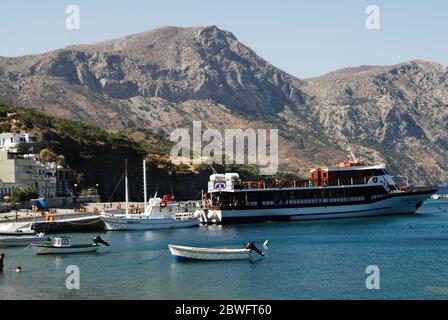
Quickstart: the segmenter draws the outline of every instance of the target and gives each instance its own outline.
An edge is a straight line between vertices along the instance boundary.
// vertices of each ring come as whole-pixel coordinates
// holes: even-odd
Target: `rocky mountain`
[[[448,182],[448,174],[448,68],[439,64],[421,61],[412,61],[393,66],[383,67],[364,67],[342,70],[320,77],[308,80],[302,90],[314,100],[308,106],[316,121],[321,124],[324,132],[331,135],[336,141],[352,140],[362,149],[364,154],[369,154],[377,161],[383,160],[393,166],[395,172],[419,178],[419,182]]]
[[[415,61],[387,67],[363,67],[340,70],[317,78],[300,80],[271,65],[242,43],[231,33],[213,26],[200,28],[183,28],[167,27],[122,38],[89,45],[78,45],[39,55],[0,59],[0,102],[21,106],[32,107],[53,115],[85,122],[111,130],[138,127],[150,129],[159,135],[166,136],[175,128],[191,126],[191,120],[202,120],[205,125],[214,128],[279,128],[281,170],[306,173],[306,168],[317,164],[329,164],[346,158],[345,145],[350,142],[359,155],[368,160],[386,162],[395,174],[408,174],[414,183],[448,183],[447,82],[447,68],[434,63]]]

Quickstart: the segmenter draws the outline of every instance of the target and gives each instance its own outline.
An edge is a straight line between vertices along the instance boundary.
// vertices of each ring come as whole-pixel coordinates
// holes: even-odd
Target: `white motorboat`
[[[36,233],[35,231],[31,229],[31,225],[33,225],[29,222],[14,222],[10,223],[4,223],[0,224],[0,236],[12,236],[35,235]]]
[[[203,248],[183,246],[173,245],[168,245],[170,251],[173,257],[177,261],[193,260],[200,261],[212,261],[235,260],[253,260],[263,258],[265,254],[254,245],[253,241],[250,240],[246,242],[245,247],[240,249],[220,248]],[[264,247],[267,251],[268,241],[265,240]]]
[[[127,164],[125,172],[125,191],[126,197],[125,214],[120,214],[116,215],[103,213],[101,217],[108,231],[150,230],[161,229],[182,228],[198,226],[200,222],[198,218],[194,216],[193,211],[189,212],[182,212],[180,204],[175,202],[172,196],[166,195],[161,198],[156,195],[147,202],[146,191],[146,164],[144,159],[143,163],[144,189],[144,198],[145,204],[143,213],[139,213],[137,209],[135,212],[130,212],[128,204],[128,191]]]
[[[70,237],[58,237],[54,238],[52,244],[44,244],[34,243],[29,245],[34,249],[38,255],[51,254],[66,254],[83,253],[87,253],[96,252],[99,248],[100,244],[105,244],[103,245],[109,246],[110,245],[98,236],[94,238],[92,243],[78,244],[71,244]]]
[[[29,235],[25,234],[25,235],[16,234],[14,235],[0,236],[0,247],[21,246],[28,246],[33,243],[48,243],[52,240],[50,238],[46,237],[44,233],[38,233],[40,234],[33,235]]]

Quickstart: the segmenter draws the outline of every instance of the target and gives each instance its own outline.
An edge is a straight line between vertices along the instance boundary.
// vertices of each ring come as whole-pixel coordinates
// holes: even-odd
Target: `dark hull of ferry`
[[[388,195],[380,199],[361,202],[342,203],[318,203],[310,205],[285,205],[261,206],[254,208],[241,208],[216,210],[216,214],[219,218],[219,223],[247,223],[273,221],[288,221],[311,220],[373,217],[411,214],[415,213],[421,206],[437,189],[426,189],[425,191]]]

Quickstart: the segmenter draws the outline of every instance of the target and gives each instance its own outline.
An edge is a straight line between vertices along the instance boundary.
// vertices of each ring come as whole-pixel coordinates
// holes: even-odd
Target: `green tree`
[[[11,202],[14,203],[20,203],[30,201],[31,199],[35,199],[39,197],[39,195],[35,188],[31,187],[27,187],[22,189],[17,187],[12,188],[11,197]]]

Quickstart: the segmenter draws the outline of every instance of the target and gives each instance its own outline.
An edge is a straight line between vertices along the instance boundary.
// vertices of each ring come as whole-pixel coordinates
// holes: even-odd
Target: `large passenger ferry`
[[[278,180],[267,182],[261,181],[242,181],[237,173],[215,174],[211,175],[208,184],[208,195],[205,196],[206,204],[195,213],[205,222],[228,223],[270,221],[278,221],[364,217],[388,215],[409,214],[415,213],[427,198],[438,191],[436,187],[421,187],[399,186],[387,171],[384,164],[370,165],[355,159],[332,166],[315,168],[310,170],[310,178],[303,180]]]

